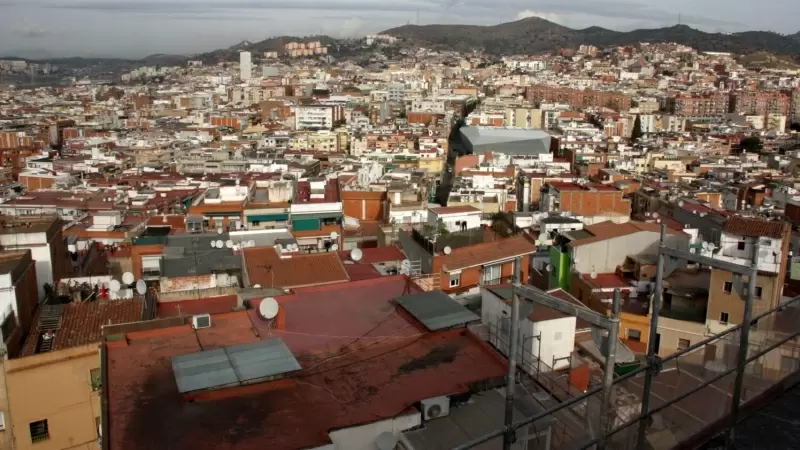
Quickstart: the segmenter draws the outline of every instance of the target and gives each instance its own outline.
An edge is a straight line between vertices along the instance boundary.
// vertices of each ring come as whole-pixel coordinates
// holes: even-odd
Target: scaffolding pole
[[[747,293],[745,301],[742,325],[740,332],[739,354],[737,360],[737,370],[731,402],[731,422],[734,426],[731,426],[727,435],[728,448],[732,448],[733,441],[735,436],[735,426],[739,418],[741,398],[747,361],[749,344],[749,336],[751,327],[753,304],[755,298],[758,273],[758,263],[759,245],[757,240],[753,248],[753,253],[751,261],[751,270],[749,276],[747,287]]]
[[[511,323],[509,329],[509,344],[508,367],[505,406],[505,418],[504,423],[505,431],[503,445],[503,450],[510,450],[516,438],[516,434],[515,430],[512,426],[513,422],[513,404],[515,391],[516,371],[516,355],[518,350],[519,308],[520,298],[517,291],[522,279],[521,274],[522,270],[521,257],[517,257],[514,262],[514,281],[512,285],[512,294]]]
[[[656,345],[658,337],[658,324],[662,300],[664,262],[664,256],[666,232],[666,225],[662,223],[661,227],[659,245],[659,252],[657,262],[656,277],[651,315],[650,331],[648,341],[646,358],[648,367],[645,373],[645,377],[641,405],[641,412],[643,416],[647,416],[652,385],[653,378],[659,366],[656,353],[657,353]],[[637,449],[644,449],[648,424],[648,420],[642,420],[639,424],[637,439]]]

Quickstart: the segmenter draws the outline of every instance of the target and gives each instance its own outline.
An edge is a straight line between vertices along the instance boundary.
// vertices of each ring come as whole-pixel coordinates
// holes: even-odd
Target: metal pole
[[[737,369],[733,393],[731,402],[731,426],[727,436],[728,448],[732,448],[735,431],[735,425],[738,419],[748,353],[749,341],[749,336],[751,325],[753,304],[755,297],[758,274],[758,261],[759,245],[756,237],[756,242],[753,248],[753,254],[751,262],[751,270],[748,281],[747,288],[747,295],[745,301],[742,325],[740,332],[739,354],[737,360]]]
[[[605,362],[603,384],[603,402],[601,406],[600,425],[600,440],[597,447],[600,450],[606,449],[606,441],[610,438],[611,426],[614,422],[611,420],[612,406],[612,399],[614,370],[616,361],[616,353],[619,329],[621,302],[621,295],[619,289],[615,289],[613,294],[612,313],[612,325],[608,330],[608,338]]]
[[[645,373],[645,378],[642,396],[641,409],[642,419],[639,423],[637,439],[637,449],[645,449],[646,435],[649,419],[648,412],[651,392],[654,373],[657,366],[654,362],[656,357],[656,344],[658,333],[658,322],[662,300],[664,261],[664,257],[661,250],[665,247],[666,229],[666,225],[662,223],[661,227],[656,277],[651,317],[649,338],[647,348],[647,360],[648,368]]]
[[[513,404],[515,388],[516,366],[516,357],[518,342],[519,303],[520,301],[516,288],[520,285],[522,268],[521,257],[517,257],[514,262],[514,274],[515,278],[512,287],[512,302],[511,321],[509,333],[509,344],[508,367],[505,406],[505,418],[504,422],[505,430],[503,445],[503,450],[510,450],[515,440],[515,431],[512,426],[513,422]]]

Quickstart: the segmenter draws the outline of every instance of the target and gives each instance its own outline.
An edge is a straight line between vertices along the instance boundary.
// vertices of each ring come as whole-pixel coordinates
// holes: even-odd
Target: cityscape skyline
[[[514,0],[494,3],[490,7],[474,0],[417,0],[400,4],[386,4],[365,0],[325,2],[308,1],[287,3],[278,1],[258,2],[240,0],[188,2],[184,0],[120,2],[112,0],[69,2],[54,0],[0,0],[4,13],[0,19],[0,55],[40,59],[60,57],[105,57],[140,58],[152,54],[194,54],[228,47],[244,40],[255,41],[278,35],[302,36],[325,34],[334,37],[358,37],[408,23],[492,25],[535,16],[572,28],[598,26],[621,31],[669,26],[679,22],[707,32],[734,32],[754,30],[768,30],[788,34],[797,33],[797,25],[790,15],[773,14],[792,5],[786,0],[767,0],[750,5],[741,4],[731,7],[715,0],[699,5],[688,0],[673,2],[667,10],[650,0],[604,2],[601,6],[585,0],[531,4]]]

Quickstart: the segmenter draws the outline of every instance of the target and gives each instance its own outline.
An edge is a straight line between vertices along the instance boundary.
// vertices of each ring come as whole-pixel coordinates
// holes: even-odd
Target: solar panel
[[[273,338],[265,340],[191,354],[177,356],[172,359],[173,370],[180,393],[184,393],[248,383],[266,379],[290,372],[300,370],[301,366],[280,338]]]
[[[395,301],[430,330],[434,331],[468,323],[480,319],[476,314],[469,310],[441,291],[432,291],[399,297]]]
[[[182,393],[239,383],[238,378],[230,361],[224,349],[216,349],[192,354],[176,356],[171,360],[179,391]]]
[[[300,370],[301,366],[280,338],[274,338],[230,347],[226,349],[230,360],[241,382],[247,382],[262,379],[289,372]]]

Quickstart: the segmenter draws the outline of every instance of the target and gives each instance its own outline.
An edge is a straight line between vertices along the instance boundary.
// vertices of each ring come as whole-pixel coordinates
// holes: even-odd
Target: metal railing
[[[560,429],[568,436],[561,443],[554,441],[554,448],[575,449],[603,448],[625,450],[655,448],[692,448],[725,431],[730,442],[733,437],[733,427],[743,411],[753,408],[781,390],[788,380],[800,379],[800,296],[760,313],[752,314],[753,296],[749,294],[743,322],[692,344],[664,358],[655,357],[651,335],[648,359],[636,369],[622,375],[614,375],[610,391],[604,383],[593,383],[588,391],[575,395],[567,380],[566,392],[570,394],[566,399],[531,417],[506,424],[503,428],[455,447],[459,450],[469,449],[547,417],[555,419],[557,437]],[[555,386],[541,381],[545,379],[544,370],[534,370],[534,357],[523,353],[515,361],[522,372],[553,393],[559,392]],[[489,340],[494,340],[501,351],[503,346],[502,330],[493,330],[490,323]],[[670,257],[690,259],[692,255],[670,250]],[[744,266],[728,266],[735,273],[745,273],[752,268]],[[657,330],[658,307],[654,307],[653,327]],[[667,252],[662,251],[659,259],[666,259]],[[658,294],[653,303],[661,305]],[[664,263],[660,261],[659,271],[663,270]]]

